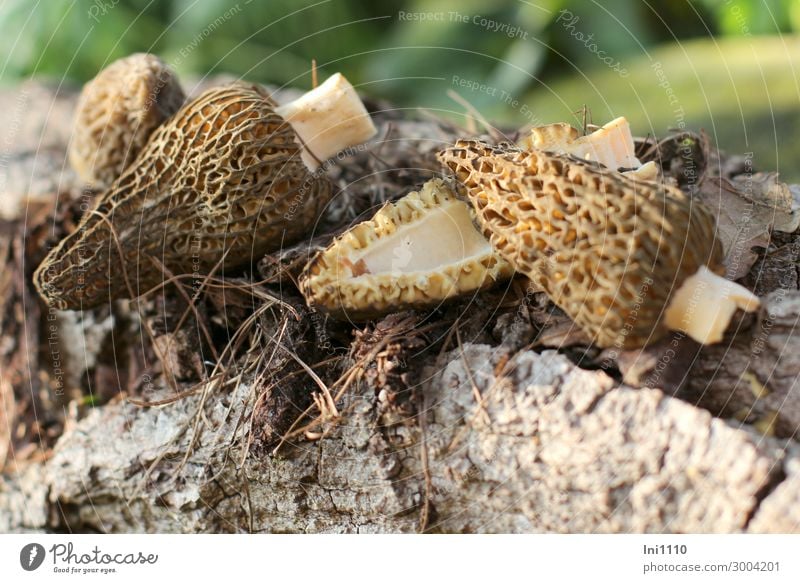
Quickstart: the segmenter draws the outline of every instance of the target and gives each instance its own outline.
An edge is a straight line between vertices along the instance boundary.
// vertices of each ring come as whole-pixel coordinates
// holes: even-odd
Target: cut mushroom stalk
[[[531,130],[530,146],[540,150],[572,155],[588,161],[598,162],[613,170],[620,168],[637,168],[642,165],[635,155],[635,147],[629,123],[625,117],[619,117],[606,124],[592,133],[579,137],[577,129],[563,123],[536,127]]]
[[[659,171],[654,161],[642,164],[635,155],[635,145],[629,123],[624,116],[615,119],[593,132],[581,137],[577,130],[568,124],[558,123],[532,128],[530,138],[521,145],[525,147],[561,154],[568,154],[588,161],[600,163],[612,170],[625,169],[623,173],[634,179],[641,180],[656,180]]]
[[[612,169],[623,168],[637,168],[641,166],[641,162],[635,157],[635,147],[629,123],[624,117],[619,117],[593,132],[577,140],[574,145],[575,154],[586,160],[599,162]]]
[[[759,299],[743,286],[717,275],[702,265],[695,274],[687,278],[678,290],[674,293],[666,310],[664,322],[667,328],[684,332],[697,342],[709,344],[721,341],[733,315],[738,307],[750,313],[754,311],[761,305]]]
[[[322,84],[293,101],[276,108],[276,112],[290,124],[303,143],[302,160],[310,170],[315,171],[322,162],[349,147],[363,143],[375,135],[376,129],[368,113],[353,87],[342,74],[336,73]]]

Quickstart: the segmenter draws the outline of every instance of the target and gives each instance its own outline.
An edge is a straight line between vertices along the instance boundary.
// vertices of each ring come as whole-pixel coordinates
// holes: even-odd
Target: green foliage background
[[[53,0],[6,0],[0,4],[0,43],[3,59],[0,82],[7,84],[35,75],[52,77],[59,81],[82,83],[114,59],[139,51],[156,52],[187,78],[223,72],[263,82],[309,87],[311,58],[317,59],[321,76],[342,70],[363,92],[387,99],[401,107],[426,107],[460,119],[465,109],[447,93],[453,89],[489,118],[513,127],[532,121],[520,104],[527,104],[538,122],[578,119],[572,114],[586,104],[597,123],[622,114],[629,116],[637,133],[663,133],[678,121],[654,75],[651,63],[661,61],[691,128],[705,127],[725,150],[756,151],[758,166],[779,167],[787,176],[800,178],[792,159],[796,148],[790,139],[799,128],[800,85],[797,80],[800,19],[800,0],[699,0],[693,1],[567,0],[390,0],[378,3],[352,0]],[[580,18],[573,29],[592,36],[592,42],[631,73],[626,79],[616,74],[564,26],[563,9]],[[455,86],[453,76],[486,85],[495,92]],[[506,26],[514,35],[479,24],[482,19]],[[431,14],[422,22],[405,14]],[[788,146],[789,156],[778,153]]]

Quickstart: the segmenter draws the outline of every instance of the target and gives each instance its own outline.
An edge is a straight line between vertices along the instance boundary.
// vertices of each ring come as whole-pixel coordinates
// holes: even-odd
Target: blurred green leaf
[[[341,70],[361,90],[387,99],[401,107],[427,107],[461,119],[465,108],[447,93],[452,90],[488,117],[515,126],[531,121],[533,116],[522,108],[531,99],[547,104],[542,111],[561,111],[565,120],[577,106],[573,97],[553,88],[582,85],[585,101],[594,101],[597,115],[619,108],[618,93],[629,88],[629,82],[611,74],[597,51],[626,67],[640,66],[666,42],[675,47],[697,38],[733,37],[743,46],[758,35],[787,34],[800,29],[800,0],[651,0],[647,3],[622,0],[393,0],[369,3],[350,0],[80,0],[54,1],[6,0],[0,4],[0,48],[4,56],[0,79],[5,84],[36,74],[84,83],[114,59],[142,50],[159,54],[185,79],[225,72],[255,81],[310,87],[311,60],[316,58],[321,78]],[[671,77],[680,84],[694,75],[693,63]],[[561,10],[579,19],[569,28]],[[652,93],[652,86],[634,87],[642,95]],[[770,127],[750,126],[749,132],[768,132]],[[611,85],[592,85],[594,78]],[[798,42],[788,37],[787,48]]]

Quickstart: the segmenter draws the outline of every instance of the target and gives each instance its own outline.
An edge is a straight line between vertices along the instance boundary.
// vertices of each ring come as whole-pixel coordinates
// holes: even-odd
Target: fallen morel
[[[513,271],[509,264],[494,252],[486,238],[475,228],[470,206],[458,199],[442,180],[436,179],[426,182],[421,189],[381,208],[372,219],[359,224],[349,230],[309,263],[300,280],[301,289],[310,305],[338,317],[360,319],[413,307],[428,307],[437,305],[447,299],[479,290],[511,276]]]
[[[185,96],[177,78],[164,62],[154,55],[140,53],[119,59],[104,69],[83,88],[77,106],[69,149],[69,161],[81,179],[97,188],[107,188],[140,153],[153,131],[178,110],[184,102]]]
[[[701,343],[719,342],[736,307],[754,311],[760,303],[750,291],[723,278],[722,249],[715,232],[715,220],[710,211],[678,189],[651,181],[637,180],[576,157],[507,145],[494,146],[478,141],[461,140],[438,156],[464,187],[482,227],[495,249],[550,296],[600,346],[639,347],[660,338],[668,328],[682,331]]]
[[[331,185],[323,173],[313,173],[301,157],[305,141],[277,111],[277,106],[262,88],[242,82],[207,90],[157,129],[138,158],[96,201],[94,208],[83,217],[78,229],[53,248],[34,274],[35,284],[47,303],[61,309],[91,308],[114,299],[132,298],[163,282],[170,274],[206,274],[220,264],[221,270],[245,266],[265,253],[303,237],[331,196]],[[361,118],[352,119],[358,97],[352,91],[336,102],[350,117],[351,131],[342,131],[328,138],[328,151],[345,149],[375,130],[361,104]],[[320,109],[314,96],[303,101],[304,120],[315,120],[318,113],[326,120],[316,128],[321,133],[326,123],[341,124],[345,119],[330,119],[329,93],[315,93],[326,107]]]

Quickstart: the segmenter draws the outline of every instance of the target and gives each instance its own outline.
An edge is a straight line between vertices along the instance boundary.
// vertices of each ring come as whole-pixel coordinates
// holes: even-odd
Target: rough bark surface
[[[800,421],[797,387],[800,338],[794,331],[800,312],[796,250],[791,240],[768,247],[754,266],[759,293],[769,294],[759,315],[745,319],[725,343],[700,350],[687,340],[666,360],[672,338],[644,351],[609,354],[548,350],[545,345],[564,342],[569,332],[547,335],[565,322],[549,315],[544,326],[533,311],[520,324],[512,313],[498,323],[493,334],[470,335],[461,348],[415,361],[417,413],[413,423],[383,424],[374,386],[364,380],[353,384],[340,405],[341,416],[321,440],[290,439],[273,455],[271,447],[253,451],[250,422],[260,394],[256,379],[247,379],[157,407],[141,407],[119,398],[83,414],[70,407],[63,432],[49,459],[17,464],[0,476],[0,532],[38,531],[111,532],[411,532],[420,530],[441,532],[800,532],[800,454],[794,437]],[[86,336],[87,319],[60,316],[61,338],[73,333],[87,339],[80,353],[98,355],[105,332]],[[42,86],[27,90],[26,110],[47,112],[51,102],[64,100]],[[7,172],[4,197],[28,189]],[[68,135],[47,130],[61,159]],[[316,387],[309,377],[298,380],[309,392]],[[606,373],[601,358],[617,363]],[[97,317],[104,331],[114,323]],[[1,99],[15,104],[12,93]],[[1,111],[13,117],[14,106]],[[0,384],[0,398],[9,391]]]
[[[428,499],[434,511],[427,528],[449,532],[760,532],[798,530],[800,522],[796,511],[798,460],[794,447],[716,418],[658,390],[619,386],[603,372],[582,370],[554,351],[519,353],[511,359],[487,345],[469,345],[445,355],[442,369],[433,369],[424,389],[430,476]],[[2,484],[2,530],[70,528],[107,532],[392,532],[416,530],[427,486],[418,451],[423,442],[419,429],[406,430],[388,438],[376,429],[376,412],[367,395],[352,395],[346,423],[320,442],[287,444],[280,455],[242,460],[242,449],[236,446],[237,427],[252,403],[252,390],[244,383],[231,392],[215,395],[193,453],[184,461],[192,431],[183,431],[197,411],[198,397],[161,408],[144,409],[120,402],[96,410],[70,428],[58,443],[53,459]],[[476,402],[472,381],[481,395],[482,405]]]

